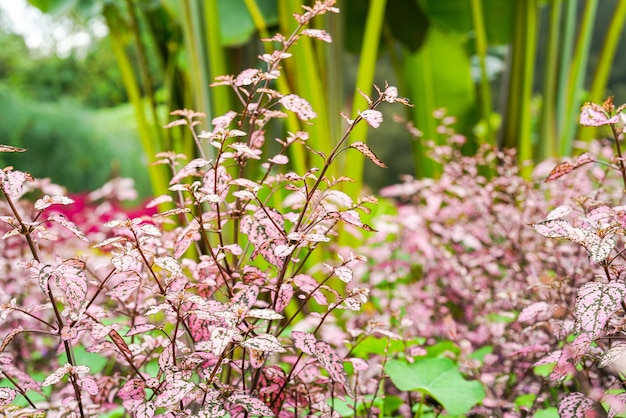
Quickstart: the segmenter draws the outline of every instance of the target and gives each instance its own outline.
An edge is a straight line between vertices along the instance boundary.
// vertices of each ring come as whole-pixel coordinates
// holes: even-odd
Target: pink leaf
[[[558,407],[559,418],[578,418],[591,417],[596,415],[587,415],[594,410],[594,402],[583,394],[578,392],[575,392],[564,395],[560,400]]]
[[[268,161],[274,164],[281,165],[287,164],[289,162],[289,158],[286,156],[281,154],[277,154],[279,155],[276,155],[270,159]]]
[[[184,178],[191,175],[199,175],[198,169],[206,166],[211,164],[211,160],[205,160],[201,158],[198,158],[193,160],[188,163],[171,179],[169,184],[173,185],[178,183]]]
[[[605,395],[603,400],[609,407],[608,418],[613,418],[623,411],[626,405],[626,391],[617,395]]]
[[[617,344],[606,351],[601,357],[598,367],[602,368],[611,365],[615,369],[619,371],[623,371],[626,364],[626,344]]]
[[[246,317],[269,320],[279,320],[285,317],[281,314],[272,309],[266,308],[264,309],[252,309],[247,312]]]
[[[579,233],[578,228],[575,228],[567,221],[559,219],[554,219],[535,224],[532,225],[536,232],[547,238],[560,239],[564,239],[572,241],[578,240]]]
[[[61,225],[67,229],[75,235],[81,240],[87,243],[90,242],[84,233],[78,228],[76,224],[67,219],[64,215],[59,214],[55,214],[48,217],[48,220],[55,222]]]
[[[388,168],[374,153],[364,142],[357,141],[351,144],[350,147],[356,149],[378,166],[382,168]]]
[[[294,345],[306,354],[311,355],[315,355],[315,351],[316,349],[315,345],[317,341],[316,340],[313,334],[303,332],[299,331],[292,331],[291,337],[294,341]]]
[[[538,316],[544,320],[546,320],[545,316],[551,314],[551,305],[545,302],[535,302],[522,310],[518,317],[518,322],[530,322],[535,321]]]
[[[114,286],[111,290],[107,292],[107,295],[116,298],[122,299],[126,299],[136,291],[140,284],[139,278],[135,276],[124,280]]]
[[[87,278],[85,272],[80,268],[66,264],[62,264],[58,269],[55,275],[57,286],[62,290],[65,295],[66,303],[66,311],[68,311],[70,319],[74,320],[78,320],[83,311],[87,300]]]
[[[291,284],[283,283],[280,288],[278,292],[277,299],[275,306],[276,312],[282,312],[287,306],[291,300],[293,296],[293,288]]]
[[[238,74],[234,81],[234,85],[238,87],[251,85],[258,79],[257,75],[261,71],[257,69],[246,69]],[[214,118],[212,122],[217,128],[221,129],[225,129],[230,123],[234,117],[234,116],[231,114],[235,112],[230,112],[225,115],[218,118]]]
[[[231,304],[243,306],[247,308],[246,312],[252,307],[257,300],[259,293],[259,288],[256,286],[246,286],[231,299]]]
[[[131,336],[150,331],[156,329],[156,326],[153,324],[140,324],[134,326],[129,329],[125,335],[127,337]]]
[[[264,402],[257,398],[242,392],[231,394],[228,401],[234,404],[242,406],[248,413],[252,415],[263,416],[268,416],[273,417],[276,415],[274,413]]]
[[[328,43],[332,43],[332,37],[326,31],[318,29],[306,29],[301,32],[302,36],[303,35],[311,37]]]
[[[380,111],[372,109],[368,109],[358,114],[372,127],[377,129],[383,121],[383,115]]]
[[[582,333],[576,337],[574,341],[566,345],[563,349],[555,367],[550,375],[550,379],[557,380],[562,378],[575,370],[575,366],[587,351],[592,342],[591,334],[587,333]]]
[[[550,172],[548,176],[544,181],[547,182],[552,181],[561,177],[573,171],[577,167],[568,162],[564,162],[559,164]]]
[[[584,237],[587,239],[581,243],[588,251],[593,261],[597,263],[600,263],[609,257],[611,252],[615,246],[617,241],[615,236],[611,234],[600,237],[591,231],[585,231]]]
[[[212,353],[217,356],[220,356],[236,334],[236,332],[233,328],[215,327],[211,333]]]
[[[41,383],[41,387],[49,386],[58,383],[66,375],[71,371],[71,366],[68,362],[64,365],[56,370],[51,374]]]
[[[315,344],[315,355],[322,366],[328,373],[332,380],[342,385],[345,391],[349,396],[353,396],[352,390],[349,384],[348,378],[344,368],[342,359],[338,355],[334,349],[327,343],[323,341],[320,341]]]
[[[300,274],[293,278],[295,286],[302,292],[306,294],[310,294],[315,300],[319,304],[323,306],[328,305],[328,301],[325,295],[319,290],[318,285],[314,278],[308,275]]]
[[[547,215],[546,219],[549,220],[554,220],[562,218],[568,215],[572,210],[571,206],[566,205],[562,205],[554,209]]]
[[[316,113],[308,102],[302,98],[294,94],[290,94],[281,98],[279,101],[284,107],[293,112],[297,115],[300,120],[307,121],[317,117]]]
[[[588,102],[583,105],[581,110],[580,121],[581,126],[588,126],[595,127],[605,125],[619,123],[619,115],[616,115],[610,118],[607,113],[603,108],[603,107],[594,103]]]
[[[34,181],[31,175],[27,173],[19,171],[8,171],[0,170],[0,185],[6,194],[12,197],[18,197],[22,194],[23,190],[23,186],[26,181]]]
[[[151,200],[146,204],[146,208],[152,208],[160,205],[164,203],[169,203],[173,201],[173,198],[169,195],[165,194],[155,198]]]
[[[576,323],[575,332],[581,332],[590,333],[595,337],[599,336],[602,332],[607,322],[620,307],[625,294],[626,288],[623,283],[613,282],[608,284],[597,282],[588,282],[579,288],[576,302],[575,311],[577,319]]]
[[[97,383],[94,378],[88,376],[80,379],[79,382],[80,388],[88,393],[93,396],[97,395],[99,391],[99,389]]]
[[[8,152],[12,153],[19,152],[26,152],[27,150],[28,149],[22,148],[6,145],[0,145],[0,152]]]
[[[351,268],[347,266],[339,266],[334,269],[334,274],[345,283],[350,283],[352,280],[353,276],[353,272]]]
[[[146,402],[138,405],[134,412],[135,412],[135,417],[138,418],[152,418],[155,416],[156,408],[155,404],[152,402]]]
[[[165,390],[160,393],[157,397],[155,401],[155,406],[160,407],[164,407],[168,406],[173,405],[184,399],[195,386],[193,382],[182,380],[174,380],[169,382],[165,386]]]
[[[597,160],[588,152],[583,152],[585,153],[580,154],[576,161],[576,168],[589,163],[594,162]]]
[[[45,195],[36,201],[33,207],[38,210],[42,210],[47,208],[54,204],[65,205],[69,205],[75,202],[74,200],[66,196],[53,196]]]
[[[0,388],[0,407],[5,407],[11,404],[15,398],[17,394],[17,393],[14,389],[5,387],[1,387],[3,388]]]
[[[117,393],[117,396],[121,399],[124,406],[128,409],[128,405],[134,405],[141,401],[145,400],[145,392],[146,386],[143,380],[138,378],[134,378],[126,382]]]
[[[259,351],[275,353],[284,352],[286,351],[275,336],[268,334],[262,334],[247,340],[241,343],[241,347],[250,348]]]
[[[194,219],[183,231],[179,237],[175,245],[174,258],[180,258],[197,238],[197,233],[199,229],[199,223]]]

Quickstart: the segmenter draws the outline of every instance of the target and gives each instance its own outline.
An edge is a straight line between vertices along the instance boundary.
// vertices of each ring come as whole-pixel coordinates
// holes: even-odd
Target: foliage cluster
[[[364,247],[371,264],[365,279],[374,286],[369,295],[379,309],[369,320],[402,327],[404,339],[418,337],[450,340],[458,346],[461,369],[480,380],[488,391],[481,407],[473,411],[490,416],[528,416],[543,412],[566,417],[617,415],[624,407],[623,355],[624,287],[620,237],[624,234],[623,215],[624,171],[619,143],[623,136],[623,108],[615,109],[609,100],[603,106],[588,104],[583,109],[580,123],[584,126],[611,125],[615,136],[616,152],[607,144],[594,143],[576,161],[558,164],[549,174],[546,168],[555,163],[548,161],[536,168],[534,183],[520,178],[514,154],[484,147],[473,157],[462,156],[460,149],[465,139],[449,129],[449,119],[440,114],[440,132],[448,131],[449,145],[432,147],[431,155],[444,169],[439,180],[406,178],[403,183],[384,189],[381,194],[398,200],[398,215],[382,217],[372,224],[380,232]],[[490,178],[483,175],[496,162],[497,174]],[[567,242],[545,241],[545,236]],[[365,321],[363,314],[355,321]]]

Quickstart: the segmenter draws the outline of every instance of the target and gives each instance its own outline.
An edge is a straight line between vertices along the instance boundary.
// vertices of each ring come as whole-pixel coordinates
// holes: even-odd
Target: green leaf
[[[450,352],[456,354],[460,354],[460,350],[457,345],[453,342],[449,341],[441,341],[434,345],[425,348],[427,352],[426,358],[433,358],[440,357],[443,353]]]
[[[218,7],[220,22],[221,39],[223,44],[227,46],[232,46],[241,45],[247,42],[256,30],[254,23],[243,0],[218,0]],[[277,9],[277,0],[255,0],[264,17],[267,25],[276,25],[278,20]]]
[[[404,361],[390,360],[385,367],[385,371],[389,376],[394,384],[402,391],[418,391],[431,396],[441,403],[448,413],[454,415],[466,414],[471,408],[485,397],[485,393],[481,384],[476,381],[468,381],[464,380],[456,365],[449,359],[443,358],[428,359],[418,360],[411,364]]]
[[[40,9],[43,13],[56,14],[60,14],[67,13],[78,5],[79,1],[77,0],[28,0],[30,4]]]
[[[465,34],[470,32],[474,29],[472,24],[470,3],[466,0],[420,0],[419,3],[431,23],[447,31],[461,34]],[[489,45],[502,45],[510,42],[513,34],[513,17],[515,4],[509,0],[482,0],[482,8],[484,16],[485,29]]]
[[[558,410],[553,407],[538,411],[532,416],[535,418],[559,418]]]

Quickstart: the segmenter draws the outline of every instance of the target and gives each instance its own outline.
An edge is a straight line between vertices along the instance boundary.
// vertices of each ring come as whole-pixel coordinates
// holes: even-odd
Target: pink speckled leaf
[[[352,390],[350,386],[348,378],[344,368],[343,361],[332,347],[324,341],[318,341],[315,345],[315,355],[322,366],[328,373],[332,380],[342,385],[345,391],[349,396],[353,396]]]
[[[592,400],[588,398],[583,394],[578,392],[574,392],[565,395],[561,399],[558,406],[558,413],[561,418],[582,418],[596,416],[594,415],[588,415],[588,413],[592,412],[594,408],[594,404]]]
[[[378,128],[382,124],[383,120],[383,115],[380,111],[372,109],[368,109],[358,114],[373,128]]]
[[[275,336],[268,334],[262,334],[242,342],[241,345],[242,347],[249,348],[259,351],[275,353],[282,352],[286,351]]]
[[[316,350],[315,343],[317,342],[313,334],[303,332],[299,331],[292,331],[291,337],[294,341],[294,345],[305,353],[309,355],[314,355]]]
[[[387,168],[384,162],[381,161],[367,145],[363,142],[358,141],[351,144],[350,147],[355,148],[374,163],[382,168]]]
[[[588,102],[583,105],[581,110],[580,119],[580,125],[585,126],[595,127],[605,125],[619,123],[619,116],[617,115],[610,117],[606,112],[603,107],[594,103]]]
[[[297,115],[300,120],[307,121],[317,117],[316,113],[308,102],[304,99],[294,94],[290,94],[281,98],[279,101],[284,107],[293,112]]]
[[[585,332],[590,333],[595,337],[599,336],[602,332],[609,318],[619,309],[621,300],[623,300],[626,289],[623,283],[617,282],[608,283],[592,282],[588,282],[579,288],[575,307],[575,311],[577,319],[575,328],[575,332]]]
[[[550,375],[550,379],[555,380],[559,380],[575,370],[575,366],[586,352],[593,341],[591,333],[582,333],[576,337],[574,341],[566,345],[563,349],[555,367]]]
[[[158,395],[155,401],[155,406],[160,407],[164,407],[176,404],[184,398],[195,386],[193,382],[182,380],[172,380],[165,385],[165,390]]]
[[[28,149],[7,145],[0,145],[0,152],[9,152],[13,153],[18,152],[26,152],[27,150]]]
[[[68,219],[63,215],[59,214],[55,214],[48,217],[48,220],[55,222],[59,224],[70,231],[77,237],[84,242],[88,243],[90,242],[86,235],[81,231],[77,225]]]
[[[291,284],[283,283],[280,288],[278,292],[277,299],[275,306],[275,310],[278,312],[282,312],[287,306],[291,300],[294,292]]]
[[[228,399],[228,401],[234,404],[242,406],[248,413],[254,416],[267,416],[274,417],[275,415],[274,413],[264,402],[257,398],[242,392],[240,392],[231,395]]]
[[[17,393],[14,389],[5,387],[1,387],[3,388],[0,388],[0,407],[4,407],[10,405],[16,397]]]
[[[147,323],[146,324],[142,324],[136,325],[130,328],[125,335],[127,337],[132,336],[149,331],[156,329],[156,325]]]

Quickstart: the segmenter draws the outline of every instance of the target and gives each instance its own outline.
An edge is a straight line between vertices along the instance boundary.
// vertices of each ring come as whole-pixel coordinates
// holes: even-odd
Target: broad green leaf
[[[464,380],[456,365],[449,358],[433,358],[429,359],[418,360],[411,364],[404,361],[390,360],[385,367],[385,371],[389,376],[394,384],[402,391],[419,391],[431,396],[441,403],[448,413],[454,415],[461,415],[467,413],[472,407],[483,399],[485,395],[482,385],[476,381],[468,381]]]
[[[247,42],[256,30],[252,19],[245,4],[244,0],[218,0],[218,6],[220,22],[221,41],[226,46],[234,46],[243,44]],[[275,25],[278,19],[277,10],[277,0],[255,0],[262,13],[268,26]]]
[[[419,3],[431,23],[440,27],[448,31],[460,33],[468,33],[474,29],[472,25],[470,2],[463,0],[448,0],[444,1],[436,0],[419,0]],[[505,44],[511,41],[513,33],[513,22],[514,2],[507,0],[482,0],[482,10],[484,14],[485,31],[490,45],[499,44]]]
[[[30,4],[40,9],[43,13],[56,14],[61,14],[66,13],[75,8],[78,4],[80,0],[28,0]]]
[[[551,407],[546,409],[542,410],[536,412],[533,417],[536,418],[559,418],[559,414],[557,409],[553,407]]]
[[[476,94],[476,89],[472,76],[472,66],[468,46],[469,39],[467,35],[449,32],[434,26],[428,31],[425,42],[416,53],[411,53],[407,50],[404,50],[403,71],[406,75],[407,90],[405,95],[413,99],[415,106],[410,110],[414,124],[423,134],[424,139],[432,140],[439,145],[446,139],[437,130],[438,121],[433,117],[433,111],[442,108],[447,109],[447,115],[453,115],[457,122],[451,126],[461,134],[470,135],[479,118],[479,107]],[[430,160],[419,161],[424,153],[420,141],[414,141],[414,148],[416,163],[415,171],[418,177],[427,176],[434,176],[442,169]]]

